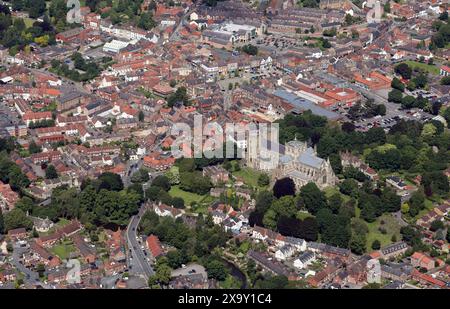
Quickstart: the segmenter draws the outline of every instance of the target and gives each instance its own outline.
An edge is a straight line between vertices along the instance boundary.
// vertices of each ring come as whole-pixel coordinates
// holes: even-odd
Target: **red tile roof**
[[[160,242],[157,236],[153,235],[151,235],[147,238],[146,242],[148,247],[151,252],[152,256],[155,258],[163,254],[162,248],[160,244]]]

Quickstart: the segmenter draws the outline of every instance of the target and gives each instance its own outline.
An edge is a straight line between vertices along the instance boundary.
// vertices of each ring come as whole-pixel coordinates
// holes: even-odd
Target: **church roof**
[[[307,150],[298,157],[298,161],[303,164],[306,165],[316,168],[320,168],[320,167],[324,161],[322,158],[317,157],[314,151],[311,147],[308,147]]]

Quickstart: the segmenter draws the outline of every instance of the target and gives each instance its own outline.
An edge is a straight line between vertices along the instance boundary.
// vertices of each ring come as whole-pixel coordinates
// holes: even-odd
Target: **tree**
[[[121,178],[120,175],[113,173],[109,172],[105,172],[98,177],[99,182],[100,181],[98,189],[104,189],[114,191],[119,191],[123,190],[124,186]]]
[[[353,235],[350,241],[349,246],[352,252],[356,254],[361,255],[365,253],[366,249],[366,237],[365,235],[357,234],[358,235]]]
[[[322,46],[324,49],[328,49],[332,47],[332,46],[329,40],[327,39],[322,39],[321,42],[322,42]]]
[[[280,198],[283,196],[290,195],[295,196],[295,192],[296,192],[295,188],[295,184],[291,178],[285,177],[287,178],[283,178],[276,181],[273,188],[274,195],[276,198]]]
[[[180,267],[184,264],[188,262],[188,257],[184,251],[182,250],[170,250],[166,255],[167,260],[168,264],[171,268],[176,269]]]
[[[242,50],[243,52],[253,56],[257,55],[258,51],[258,48],[255,46],[251,44],[247,44],[249,45],[244,45],[242,48]]]
[[[357,195],[358,187],[358,186],[357,182],[353,179],[345,179],[343,182],[338,185],[340,192],[346,195],[353,196]]]
[[[342,205],[343,200],[340,194],[338,193],[334,193],[336,194],[331,195],[329,199],[328,198],[328,203],[329,207],[334,214],[337,214]]]
[[[171,203],[173,207],[180,209],[186,208],[185,207],[185,203],[183,198],[179,197],[175,197],[173,198],[172,199],[172,203]]]
[[[228,274],[228,271],[222,261],[215,259],[210,259],[210,260],[206,262],[205,268],[206,268],[208,274],[208,278],[212,278],[221,281],[225,280]]]
[[[401,212],[404,214],[409,213],[410,208],[408,204],[409,203],[403,203],[401,206]]]
[[[138,118],[139,122],[143,122],[145,118],[145,115],[143,111],[139,111]]]
[[[33,203],[32,199],[26,196],[25,196],[16,202],[15,207],[21,209],[23,212],[28,213],[26,212],[31,213],[33,209]]]
[[[447,10],[443,12],[439,15],[439,20],[446,21],[448,21],[449,17],[448,11]]]
[[[172,166],[165,174],[165,175],[168,179],[170,184],[173,185],[179,184],[180,182],[180,178],[179,167],[177,166]]]
[[[333,37],[337,35],[337,30],[334,26],[333,28],[324,30],[323,32],[323,36],[329,37]]]
[[[38,272],[40,278],[43,278],[45,273],[45,271],[46,269],[44,264],[43,263],[39,263],[36,267],[36,271]]]
[[[28,149],[30,153],[31,154],[38,153],[42,151],[41,147],[37,145],[34,141],[31,141],[29,145]]]
[[[450,85],[450,76],[446,76],[448,77],[443,77],[440,82],[441,85]]]
[[[351,233],[350,222],[349,218],[341,215],[336,215],[332,214],[331,210],[327,208],[321,208],[316,215],[317,222],[321,236],[321,241],[325,243],[343,248],[347,248],[349,244],[351,237]]]
[[[264,213],[261,213],[257,211],[253,211],[249,216],[249,225],[252,227],[256,226],[260,226],[260,227],[264,226],[263,220],[264,216]]]
[[[45,12],[46,8],[46,4],[45,0],[34,0],[30,1],[26,1],[25,3],[25,6],[27,6],[28,14],[29,12],[29,17],[34,19],[39,17]]]
[[[413,79],[417,87],[417,88],[421,88],[421,89],[425,87],[426,86],[428,82],[428,78],[426,74],[421,73],[416,77]]]
[[[368,130],[365,136],[366,140],[367,143],[371,144],[373,143],[384,144],[386,140],[386,135],[383,128],[377,127],[373,127]]]
[[[265,227],[273,230],[276,228],[277,224],[277,214],[274,210],[270,209],[264,214],[262,222],[264,226]]]
[[[415,82],[413,81],[415,80],[410,80],[407,84],[407,88],[409,91],[413,91],[416,90],[417,86]]]
[[[377,239],[375,239],[372,243],[371,247],[372,247],[373,250],[379,250],[381,248],[381,244],[379,240]]]
[[[280,198],[274,201],[270,209],[274,211],[277,215],[277,219],[280,216],[284,216],[291,217],[295,215],[297,211],[293,197],[289,195]]]
[[[394,190],[388,187],[386,187],[383,191],[381,197],[381,199],[383,206],[385,212],[396,212],[400,210],[401,204],[401,200],[400,196],[398,196]]]
[[[445,227],[443,222],[437,219],[433,221],[430,226],[430,230],[434,232],[435,232],[441,229],[444,229]]]
[[[56,169],[52,164],[48,165],[46,171],[45,170],[45,175],[46,179],[54,179],[58,178],[58,175]]]
[[[142,29],[146,30],[150,30],[156,26],[156,22],[153,19],[153,15],[149,12],[145,12],[141,14],[141,15],[138,19],[138,21],[137,26]]]
[[[145,168],[141,168],[133,174],[131,178],[131,182],[136,183],[144,183],[146,182],[150,179],[148,170]]]
[[[317,145],[317,152],[320,157],[324,158],[328,157],[332,154],[334,154],[338,152],[338,146],[335,138],[329,135],[326,135],[322,137]]]
[[[332,154],[329,156],[330,164],[335,174],[339,174],[341,173],[343,168],[342,165],[341,159],[339,155],[340,154]]]
[[[26,228],[27,230],[31,230],[33,223],[26,215],[22,210],[18,208],[14,208],[14,209],[10,211],[4,215],[4,228],[5,232],[6,232],[13,229],[20,228]]]
[[[182,86],[178,88],[175,93],[171,95],[167,98],[167,102],[169,107],[173,107],[175,104],[180,103],[185,104],[183,105],[188,105],[189,101],[188,94],[187,96],[187,91],[185,87]]]
[[[401,91],[397,89],[394,89],[388,93],[388,101],[391,102],[397,103],[401,103],[402,101],[403,96]]]
[[[315,183],[311,182],[301,188],[299,193],[299,197],[297,201],[297,205],[299,209],[306,209],[313,215],[317,213],[319,209],[327,207],[327,200],[325,194],[319,189]]]
[[[386,106],[383,104],[378,104],[377,106],[376,104],[375,112],[377,115],[381,115],[382,116],[386,115]]]
[[[157,265],[155,274],[153,275],[155,276],[154,278],[159,285],[164,286],[169,284],[171,276],[172,269],[166,264],[159,264],[161,265]]]
[[[391,87],[395,89],[400,90],[402,92],[404,92],[405,88],[405,86],[399,79],[395,77],[392,81],[391,83]]]
[[[151,201],[159,201],[162,194],[162,192],[166,192],[160,187],[156,186],[152,186],[146,190],[145,193],[145,197]]]
[[[210,179],[207,177],[203,176],[201,172],[196,171],[192,173],[180,173],[180,188],[187,191],[196,193],[202,195],[207,194],[210,190],[212,186]]]
[[[400,231],[403,240],[411,246],[422,243],[421,242],[421,235],[419,231],[418,231],[414,228],[408,225],[401,228]]]
[[[270,207],[271,206],[274,199],[274,197],[272,193],[268,191],[262,191],[257,195],[256,199],[256,203],[255,205],[256,211],[262,214],[264,214]]]
[[[411,79],[412,74],[412,70],[411,67],[407,66],[409,65],[405,63],[401,63],[395,67],[395,72],[400,75],[405,79]]]
[[[422,190],[418,190],[413,193],[409,201],[410,208],[409,213],[412,217],[415,217],[420,211],[421,210],[425,208],[425,195],[423,191]]]
[[[258,180],[258,185],[262,187],[265,186],[269,185],[270,181],[270,180],[269,176],[265,173],[263,173],[259,175]]]
[[[440,171],[435,171],[437,172],[427,172],[422,175],[422,184],[424,188],[426,196],[430,196],[433,194],[437,194],[443,196],[445,196],[450,190],[448,180],[446,176]]]

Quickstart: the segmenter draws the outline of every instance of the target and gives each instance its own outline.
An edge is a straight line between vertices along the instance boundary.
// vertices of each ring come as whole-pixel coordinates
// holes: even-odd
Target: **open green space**
[[[239,178],[242,178],[243,182],[247,185],[251,187],[263,188],[258,185],[258,179],[259,177],[262,173],[253,169],[247,167],[243,167],[241,170],[232,172],[232,175]]]
[[[369,233],[367,235],[367,248],[368,252],[373,251],[371,247],[374,240],[378,239],[383,247],[392,243],[392,236],[396,234],[397,241],[400,240],[400,227],[398,223],[392,214],[384,214],[371,223],[366,223],[369,229]],[[385,232],[382,231],[383,228]]]
[[[169,192],[169,194],[173,197],[178,197],[182,198],[185,202],[185,205],[189,205],[193,202],[199,203],[205,196],[194,193],[188,192],[183,190],[178,186],[172,186]]]
[[[429,73],[435,75],[439,75],[440,70],[439,69],[437,66],[419,62],[415,61],[405,61],[403,62],[407,64],[413,69],[418,68],[428,72]]]
[[[75,250],[75,248],[73,244],[60,244],[52,247],[50,251],[54,254],[58,256],[61,260],[67,259],[70,257],[70,253],[74,252]]]

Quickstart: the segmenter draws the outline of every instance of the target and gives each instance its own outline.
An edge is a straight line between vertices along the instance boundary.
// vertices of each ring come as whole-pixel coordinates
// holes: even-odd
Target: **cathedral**
[[[246,153],[246,163],[248,167],[267,172],[272,175],[274,180],[288,177],[292,179],[296,186],[297,190],[308,183],[313,182],[321,189],[331,186],[336,185],[336,177],[329,161],[321,158],[317,156],[317,152],[312,148],[308,146],[306,142],[302,142],[295,139],[283,145],[279,144],[275,145],[269,142],[266,147],[259,147],[259,145],[253,145],[249,140],[249,146]]]

